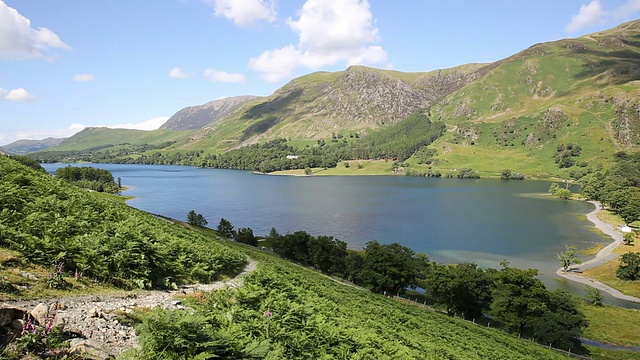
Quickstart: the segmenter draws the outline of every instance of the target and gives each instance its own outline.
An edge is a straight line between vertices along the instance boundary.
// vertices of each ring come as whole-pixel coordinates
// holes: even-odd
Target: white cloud
[[[378,32],[367,0],[307,0],[303,6],[298,20],[288,19],[287,23],[292,31],[298,34],[299,41],[297,45],[290,44],[281,48],[263,52],[260,56],[250,59],[249,68],[263,73],[263,77],[266,81],[275,82],[280,81],[292,75],[295,70],[300,67],[311,69],[318,69],[343,62],[348,65],[359,64],[376,64],[384,62],[387,56],[385,51],[380,45],[372,45],[379,40]]]
[[[73,79],[77,82],[82,82],[93,81],[95,80],[95,76],[90,74],[76,74]]]
[[[586,27],[588,27],[600,24],[605,20],[606,15],[606,11],[603,10],[599,1],[600,0],[594,0],[587,5],[582,5],[579,10],[578,14],[573,16],[570,23],[567,25],[566,30],[571,33],[571,32],[575,32]]]
[[[623,19],[626,18],[632,18],[634,14],[640,10],[640,0],[631,0],[621,6],[617,9],[612,12],[614,17]]]
[[[630,0],[625,3],[616,9],[610,10],[603,9],[599,0],[593,0],[588,4],[583,4],[580,8],[578,14],[573,16],[570,23],[566,26],[566,31],[572,33],[587,28],[603,24],[610,20],[623,20],[632,18],[640,9],[640,0]]]
[[[174,67],[169,73],[169,77],[173,79],[184,79],[192,77],[193,75],[189,73],[184,72],[181,68],[177,67]]]
[[[19,88],[8,90],[9,91],[0,88],[0,99],[9,101],[20,102],[24,102],[35,101],[37,98],[30,94],[27,90],[23,88]]]
[[[36,29],[32,28],[30,20],[18,13],[18,11],[6,5],[4,1],[0,0],[0,58],[8,60],[41,57],[43,51],[49,48],[57,48],[70,49],[68,45],[61,41],[59,37],[53,32],[46,28],[40,28]]]
[[[148,131],[157,129],[165,123],[170,117],[168,116],[160,116],[162,117],[157,117],[144,121],[137,123],[130,123],[111,125],[105,125],[104,127],[115,129],[125,129],[144,130]]]
[[[209,0],[208,2],[213,6],[215,15],[224,17],[232,21],[237,25],[242,26],[248,26],[260,20],[271,22],[276,21],[276,12],[273,0],[269,5],[263,0]]]
[[[293,45],[288,45],[282,48],[264,51],[259,57],[249,59],[249,67],[252,69],[263,73],[263,78],[269,82],[278,82],[292,76],[294,70],[300,66],[301,52]]]
[[[213,69],[206,69],[203,75],[212,81],[220,82],[233,83],[243,83],[247,80],[244,75],[239,73],[229,73],[224,71],[220,71]]]

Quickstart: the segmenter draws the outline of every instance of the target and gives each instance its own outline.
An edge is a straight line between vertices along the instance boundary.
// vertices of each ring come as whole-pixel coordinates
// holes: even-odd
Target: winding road
[[[605,234],[611,237],[613,241],[599,251],[594,258],[577,265],[571,265],[568,272],[561,268],[557,270],[556,274],[569,280],[591,286],[607,293],[616,298],[623,300],[640,303],[640,298],[624,294],[617,290],[592,278],[572,272],[578,269],[585,270],[597,267],[602,265],[619,257],[613,250],[623,243],[623,234],[613,225],[603,221],[597,216],[601,209],[601,204],[596,201],[589,201],[596,207],[593,211],[587,214],[587,219],[592,222],[595,226]]]

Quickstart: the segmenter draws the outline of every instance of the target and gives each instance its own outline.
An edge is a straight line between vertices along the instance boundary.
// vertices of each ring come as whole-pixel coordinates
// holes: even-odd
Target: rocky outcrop
[[[242,285],[242,276],[257,269],[257,262],[252,260],[237,277],[226,281],[220,281],[209,284],[189,285],[175,291],[149,291],[138,295],[74,296],[46,303],[37,300],[6,303],[0,305],[0,338],[10,342],[20,335],[26,323],[30,321],[41,328],[56,328],[68,338],[71,353],[90,359],[105,359],[138,347],[138,340],[135,330],[130,324],[121,322],[122,317],[140,308],[162,308],[181,311],[187,309],[175,296],[200,291],[211,291],[228,287],[238,287]]]
[[[248,102],[254,100],[261,98],[257,96],[237,96],[218,100],[212,101],[200,106],[193,106],[182,109],[175,114],[161,126],[161,129],[186,130],[200,129],[217,121],[225,117]]]

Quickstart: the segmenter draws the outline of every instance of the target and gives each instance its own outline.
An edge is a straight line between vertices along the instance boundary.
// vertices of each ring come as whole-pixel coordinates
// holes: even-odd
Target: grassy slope
[[[113,145],[128,144],[132,145],[155,144],[170,141],[175,141],[191,134],[194,131],[179,131],[163,129],[150,131],[123,129],[95,128],[88,128],[67,139],[57,146],[49,149],[57,151],[80,150],[88,149],[94,147],[111,144]]]
[[[549,359],[565,357],[542,346],[528,342],[494,329],[489,329],[412,305],[396,301],[381,295],[373,294],[365,290],[341,284],[317,272],[306,269],[263,252],[237,244],[232,244],[245,250],[250,256],[260,261],[259,270],[245,280],[244,288],[221,295],[212,296],[210,302],[203,301],[196,307],[213,317],[219,311],[234,313],[238,317],[249,317],[252,324],[240,324],[239,333],[264,333],[265,322],[262,314],[268,307],[274,314],[270,321],[271,342],[291,340],[290,336],[304,343],[297,333],[305,328],[306,338],[318,338],[315,350],[324,347],[337,347],[345,343],[339,339],[349,338],[352,358],[401,359],[445,358],[454,359]],[[366,348],[371,352],[354,355],[353,351]],[[288,333],[285,323],[292,327]],[[209,307],[215,303],[215,309]]]
[[[476,168],[488,173],[496,173],[505,168],[541,177],[556,175],[567,176],[570,170],[559,170],[552,160],[557,144],[570,142],[580,144],[583,150],[579,159],[593,165],[609,163],[611,154],[622,146],[612,136],[610,124],[615,115],[615,110],[607,99],[623,94],[631,98],[639,96],[640,88],[626,84],[639,78],[637,71],[625,74],[622,68],[637,67],[640,54],[637,41],[639,22],[632,22],[606,32],[581,38],[536,45],[503,61],[485,76],[450,95],[432,108],[433,120],[443,120],[450,125],[449,134],[432,145],[439,150],[439,168],[445,170],[463,167]],[[536,134],[536,129],[548,109],[558,109],[568,117],[557,129],[555,138],[542,139],[539,143],[527,146],[521,143],[530,132]],[[508,133],[514,130],[513,140],[505,144],[498,144],[493,132]],[[459,130],[470,130],[468,134],[475,134],[477,138],[460,136]],[[607,42],[619,38],[626,42],[621,50],[619,44]]]

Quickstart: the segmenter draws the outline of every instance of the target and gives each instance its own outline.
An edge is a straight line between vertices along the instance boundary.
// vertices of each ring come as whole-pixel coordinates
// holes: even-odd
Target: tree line
[[[88,166],[74,167],[76,166],[66,166],[56,170],[54,174],[56,177],[78,186],[84,188],[100,192],[113,193],[119,193],[121,187],[120,178],[118,178],[118,182],[115,181],[112,173],[105,169],[96,168]]]
[[[611,169],[595,172],[587,175],[581,179],[582,193],[587,199],[598,201],[618,215],[628,224],[640,219],[640,153],[635,153],[631,154],[624,152],[617,152],[614,156],[615,161],[614,165]]]

